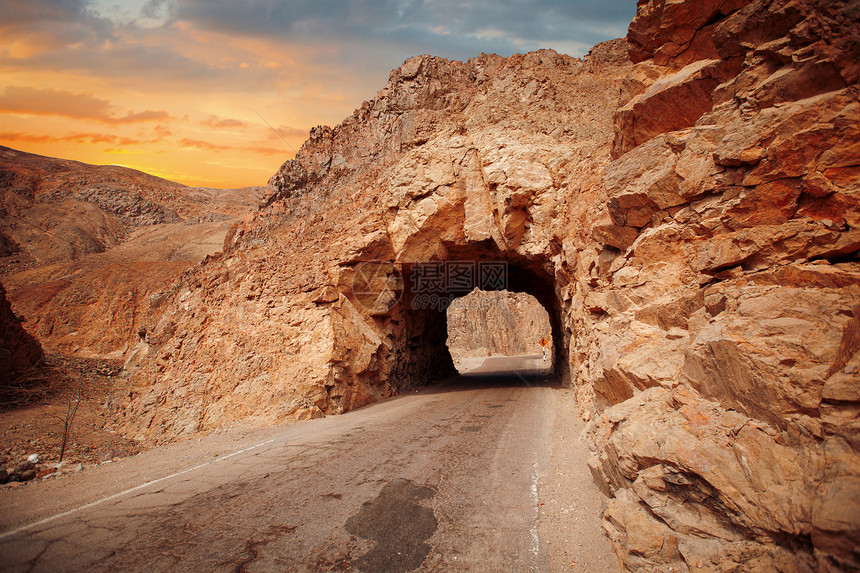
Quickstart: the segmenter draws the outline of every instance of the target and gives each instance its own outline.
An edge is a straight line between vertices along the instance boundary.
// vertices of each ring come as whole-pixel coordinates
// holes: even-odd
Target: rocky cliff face
[[[460,370],[463,359],[476,357],[530,355],[540,355],[545,351],[539,342],[543,339],[551,340],[551,328],[548,313],[535,298],[525,293],[475,290],[465,296],[455,299],[447,311],[447,345],[455,366]],[[547,352],[552,356],[552,346],[548,344]]]
[[[594,474],[614,497],[606,516],[607,528],[628,565],[660,569],[680,560],[692,569],[741,564],[748,570],[837,570],[858,567],[860,468],[857,455],[858,358],[860,323],[857,251],[860,245],[858,179],[858,6],[835,2],[669,3],[642,4],[628,36],[636,65],[630,77],[648,78],[617,114],[612,163],[603,173],[607,221],[595,230],[602,240],[608,271],[584,306],[598,312],[595,337],[578,379],[605,409],[594,421]]]
[[[445,316],[438,301],[465,294],[481,284],[476,273],[501,261],[509,270],[494,287],[528,291],[555,313],[555,336],[562,341],[560,301],[553,286],[554,258],[561,264],[566,231],[571,228],[586,240],[589,230],[578,224],[597,201],[596,181],[608,161],[620,86],[630,67],[623,41],[601,45],[584,61],[545,51],[507,58],[486,55],[462,64],[422,55],[393,71],[387,86],[337,128],[315,128],[295,160],[287,162],[270,182],[270,194],[259,213],[230,234],[227,252],[205,263],[183,282],[139,350],[151,357],[133,376],[123,420],[127,431],[136,437],[163,440],[207,430],[237,418],[277,420],[323,416],[357,407],[455,371],[446,345]],[[457,285],[449,284],[442,261],[474,263],[473,274]],[[439,284],[414,284],[436,272],[444,274]]]
[[[271,421],[343,412],[450,371],[443,316],[432,300],[463,295],[463,274],[449,275],[447,263],[474,262],[470,288],[493,278],[495,263],[503,262],[506,288],[534,295],[550,312],[557,362],[590,424],[593,474],[611,500],[604,524],[627,567],[639,570],[847,571],[860,566],[860,470],[857,414],[860,406],[860,220],[858,82],[860,54],[857,4],[825,0],[687,1],[641,0],[627,40],[599,45],[582,61],[545,51],[508,58],[481,56],[462,64],[425,56],[409,60],[392,73],[387,86],[337,128],[316,128],[297,156],[274,176],[261,212],[230,232],[227,251],[196,268],[176,289],[139,350],[150,356],[132,377],[121,423],[133,437],[158,441],[192,435],[243,417]]]

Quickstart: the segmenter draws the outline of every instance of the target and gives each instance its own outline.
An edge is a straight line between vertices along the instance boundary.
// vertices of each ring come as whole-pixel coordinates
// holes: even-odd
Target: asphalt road
[[[460,379],[343,415],[248,433],[228,432],[165,447],[62,479],[35,484],[0,495],[0,571],[547,571],[547,554],[540,540],[538,474],[548,461],[556,390],[548,386],[514,380]]]
[[[543,376],[551,373],[551,366],[549,362],[545,362],[541,354],[506,356],[492,356],[477,358],[468,358],[464,360],[459,372],[465,376],[492,376],[496,375],[511,376],[519,375],[529,377]]]

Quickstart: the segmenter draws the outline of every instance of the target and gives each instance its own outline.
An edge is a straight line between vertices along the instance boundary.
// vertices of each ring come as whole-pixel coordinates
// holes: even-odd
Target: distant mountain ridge
[[[81,355],[122,357],[137,338],[137,320],[152,307],[147,296],[166,287],[185,270],[221,248],[225,234],[238,217],[257,207],[265,188],[217,189],[188,186],[125,167],[90,165],[76,161],[46,157],[0,146],[0,278],[16,311],[28,318],[26,326],[47,348]]]

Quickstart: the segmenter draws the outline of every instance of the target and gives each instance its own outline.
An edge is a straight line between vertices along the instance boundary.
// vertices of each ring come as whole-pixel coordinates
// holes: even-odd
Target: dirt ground
[[[59,461],[65,420],[74,412],[63,458],[63,468],[75,468],[79,463],[85,466],[132,455],[143,450],[139,445],[111,431],[109,425],[108,406],[118,386],[122,386],[119,376],[122,365],[120,361],[85,359],[52,354],[46,356],[46,365],[29,376],[18,380],[14,388],[4,388],[0,394],[0,465],[10,470],[33,454],[41,456],[40,474],[51,471]],[[74,407],[78,398],[76,412]]]

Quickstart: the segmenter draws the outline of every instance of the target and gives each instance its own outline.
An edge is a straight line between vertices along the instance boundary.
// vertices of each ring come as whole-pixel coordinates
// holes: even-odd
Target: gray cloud
[[[0,20],[0,35],[7,46],[16,43],[29,47],[24,52],[16,54],[0,52],[0,69],[9,71],[22,70],[84,71],[107,77],[125,78],[156,85],[162,89],[185,86],[192,83],[201,88],[222,88],[235,85],[258,88],[274,86],[277,80],[268,70],[251,68],[243,70],[220,67],[183,55],[169,41],[151,42],[146,40],[154,32],[150,29],[137,27],[134,22],[122,24],[100,16],[90,8],[85,0],[3,0],[3,16]],[[148,13],[155,13],[164,8],[156,3],[152,6],[145,4],[142,8]]]
[[[0,22],[0,34],[9,41],[20,40],[40,48],[35,53],[19,59],[7,57],[2,67],[93,71],[102,75],[155,77],[162,81],[188,82],[216,86],[230,82],[255,89],[270,88],[286,79],[272,77],[271,71],[251,67],[240,70],[218,67],[178,53],[173,45],[146,42],[154,17],[168,29],[181,21],[203,29],[230,35],[275,38],[309,46],[318,46],[319,61],[308,62],[312,74],[324,75],[324,68],[344,66],[370,76],[377,84],[386,78],[388,71],[410,56],[427,53],[461,61],[485,52],[505,55],[546,47],[580,56],[598,42],[623,35],[635,11],[635,0],[512,0],[505,2],[478,0],[459,2],[452,0],[266,0],[138,0],[139,20],[121,23],[100,16],[86,0],[4,0],[4,17]],[[148,26],[137,25],[146,19]]]
[[[482,52],[507,55],[543,48],[553,48],[560,52],[582,57],[596,43],[624,35],[636,9],[635,0],[511,0],[504,2],[489,0],[349,0],[249,0],[239,3],[232,0],[154,0],[167,15],[167,26],[182,21],[207,30],[232,35],[272,38],[322,48],[310,64],[316,69],[310,73],[329,76],[324,82],[330,85],[339,73],[348,70],[351,87],[369,95],[384,84],[390,70],[410,57],[424,53],[463,61]],[[291,78],[300,82],[308,78]]]
[[[0,70],[78,71],[116,79],[140,89],[227,92],[279,92],[290,89],[296,109],[312,114],[314,97],[343,98],[343,108],[359,103],[352,98],[369,97],[385,84],[390,71],[409,57],[425,53],[463,61],[482,52],[508,55],[546,47],[580,56],[596,43],[623,35],[635,11],[635,0],[511,0],[503,2],[488,0],[288,0],[116,0],[115,12],[123,17],[110,17],[89,0],[3,0],[3,17],[0,22]],[[180,45],[195,42],[187,28],[208,31],[213,36],[238,36],[233,60],[204,58]],[[242,38],[260,38],[284,49],[284,65],[272,67],[256,60],[253,51],[242,53]],[[33,47],[30,51],[2,52],[2,44]],[[131,114],[126,118],[109,114],[110,121],[151,119]]]
[[[310,42],[339,42],[362,43],[382,40],[395,43],[392,47],[411,50],[406,57],[423,52],[466,60],[482,51],[504,55],[536,48],[575,43],[587,46],[622,35],[635,12],[635,2],[631,0],[523,0],[503,2],[480,0],[461,2],[453,0],[354,0],[347,2],[332,0],[255,0],[239,3],[228,0],[174,0],[170,5],[170,17],[175,20],[188,20],[207,28],[234,33],[275,36]]]
[[[86,7],[86,2],[82,0],[3,0],[2,13],[0,20],[0,36],[7,42],[14,40],[28,40],[43,49],[49,49],[86,42],[103,42],[112,38],[112,23],[89,14]]]

